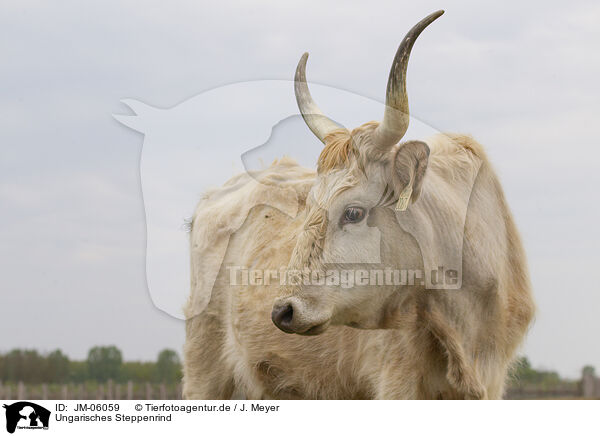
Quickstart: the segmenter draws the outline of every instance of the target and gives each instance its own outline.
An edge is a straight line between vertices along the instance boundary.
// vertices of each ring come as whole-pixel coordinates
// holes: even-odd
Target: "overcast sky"
[[[144,136],[118,123],[110,114],[129,112],[120,100],[129,96],[160,108],[171,108],[211,88],[256,79],[291,79],[300,54],[310,51],[308,79],[382,101],[392,56],[405,32],[420,19],[443,6],[447,13],[422,34],[411,58],[408,83],[412,115],[438,130],[470,133],[483,143],[501,179],[526,246],[538,308],[538,315],[523,350],[535,365],[559,370],[564,375],[577,376],[585,363],[599,367],[600,289],[597,281],[600,208],[598,198],[600,146],[596,130],[600,116],[600,5],[596,2],[557,2],[539,1],[487,4],[475,1],[431,2],[302,2],[221,2],[218,10],[210,2],[99,2],[95,3],[11,1],[0,5],[0,242],[0,351],[15,347],[60,348],[74,358],[83,358],[93,344],[117,344],[127,359],[153,359],[162,347],[180,349],[184,339],[183,323],[152,305],[145,279],[146,228],[139,164]]]

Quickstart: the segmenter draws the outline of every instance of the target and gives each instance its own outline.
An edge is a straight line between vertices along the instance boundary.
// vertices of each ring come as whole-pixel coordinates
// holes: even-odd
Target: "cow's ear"
[[[395,209],[401,211],[408,209],[409,204],[413,203],[418,199],[427,167],[429,154],[430,150],[426,143],[419,141],[410,141],[400,145],[394,156],[391,166],[391,173],[392,183],[395,192],[398,197],[398,202]]]

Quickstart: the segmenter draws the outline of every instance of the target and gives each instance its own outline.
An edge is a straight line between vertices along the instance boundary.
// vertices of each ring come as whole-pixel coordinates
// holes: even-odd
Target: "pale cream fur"
[[[461,290],[389,289],[352,302],[347,293],[324,292],[322,301],[320,294],[308,294],[309,290],[282,288],[277,284],[255,286],[230,286],[227,265],[239,265],[266,270],[319,262],[328,224],[319,218],[319,210],[336,201],[332,186],[341,192],[361,184],[361,174],[378,174],[387,168],[384,156],[369,156],[369,136],[375,122],[351,133],[359,150],[338,162],[329,154],[318,175],[284,158],[253,177],[243,175],[201,200],[192,221],[191,240],[192,290],[186,309],[186,337],[184,367],[184,399],[248,398],[363,399],[501,399],[507,372],[532,319],[534,308],[523,248],[500,185],[480,145],[467,135],[438,135],[426,141],[430,149],[429,164],[420,197],[408,210],[429,229],[438,226],[451,232],[462,222],[455,206],[464,197],[460,190],[469,190],[463,241],[463,284]],[[310,308],[329,303],[331,325],[319,336],[288,335],[277,329],[270,319],[273,301],[286,295],[301,296]],[[440,239],[432,239],[434,246],[418,248],[395,222],[391,211],[384,210],[379,221],[382,231],[402,240],[403,251],[436,251]],[[219,269],[212,292],[200,277],[210,268]],[[215,245],[225,254],[222,266],[214,254]],[[294,214],[293,202],[298,204],[298,214]],[[360,325],[364,330],[340,324]]]

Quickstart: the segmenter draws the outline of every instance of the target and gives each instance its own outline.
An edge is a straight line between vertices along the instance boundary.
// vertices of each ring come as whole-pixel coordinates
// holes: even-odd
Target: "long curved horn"
[[[387,86],[386,97],[386,106],[383,120],[374,132],[374,143],[380,150],[385,151],[402,139],[408,128],[409,122],[409,111],[408,98],[406,90],[406,76],[408,63],[411,50],[417,38],[424,29],[444,13],[443,9],[429,15],[414,26],[406,35],[403,39],[396,53],[390,72]]]
[[[323,114],[312,98],[306,80],[306,65],[308,57],[308,53],[304,53],[299,62],[296,70],[294,82],[295,93],[298,106],[305,122],[310,129],[319,139],[323,144],[326,136],[333,130],[343,128]]]

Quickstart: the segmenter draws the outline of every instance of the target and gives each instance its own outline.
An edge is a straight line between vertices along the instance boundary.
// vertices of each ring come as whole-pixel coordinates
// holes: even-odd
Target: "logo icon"
[[[45,408],[34,403],[25,401],[21,401],[8,405],[2,405],[6,410],[6,428],[9,433],[14,433],[16,429],[48,429],[51,412]]]

